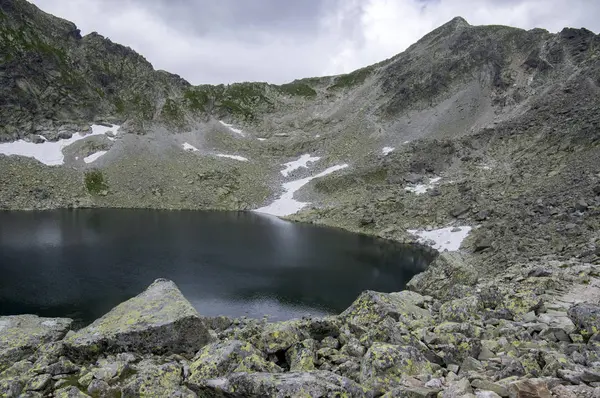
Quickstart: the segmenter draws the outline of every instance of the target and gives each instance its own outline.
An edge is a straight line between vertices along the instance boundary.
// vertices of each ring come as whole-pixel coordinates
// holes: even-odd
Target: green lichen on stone
[[[374,343],[365,355],[361,363],[360,380],[362,384],[373,389],[376,392],[383,393],[399,386],[402,376],[405,375],[411,376],[433,374],[433,369],[432,364],[428,362],[421,352],[413,346],[403,346],[381,343]]]

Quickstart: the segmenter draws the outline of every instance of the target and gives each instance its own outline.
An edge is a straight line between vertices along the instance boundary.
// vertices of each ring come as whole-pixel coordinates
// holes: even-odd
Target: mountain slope
[[[58,139],[89,128],[93,121],[123,125],[117,137],[93,136],[64,148],[64,166],[48,167],[32,159],[0,155],[0,207],[9,209],[93,206],[121,207],[251,209],[266,205],[284,190],[281,183],[315,174],[333,165],[349,164],[349,168],[316,180],[295,195],[315,206],[294,217],[400,240],[414,240],[405,230],[466,224],[476,227],[464,246],[489,263],[545,254],[597,258],[599,160],[600,36],[585,29],[567,28],[555,35],[539,28],[528,31],[504,26],[472,26],[458,17],[430,33],[399,55],[346,75],[301,79],[287,84],[247,83],[193,86],[177,76],[155,70],[142,56],[95,33],[82,37],[74,24],[46,14],[24,0],[0,1],[0,52],[4,58],[0,66],[0,118],[0,141]],[[282,177],[283,164],[304,154],[321,157],[318,162]],[[441,177],[439,185],[423,196],[411,192],[413,185]],[[85,182],[92,172],[101,174],[104,190],[90,191]],[[82,159],[101,151],[107,153],[90,165]]]

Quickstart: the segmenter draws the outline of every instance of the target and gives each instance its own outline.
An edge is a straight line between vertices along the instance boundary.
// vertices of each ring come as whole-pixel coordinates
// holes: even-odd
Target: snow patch
[[[423,184],[413,185],[405,187],[405,190],[414,193],[418,195],[426,193],[428,190],[434,188],[441,179],[441,177],[437,177],[429,180],[428,184]]]
[[[266,141],[266,138],[257,138],[257,140],[262,141]]]
[[[408,230],[409,233],[417,236],[419,242],[432,247],[440,252],[445,251],[458,251],[463,241],[469,234],[472,229],[470,226],[462,226],[458,227],[448,227],[429,231],[423,230]]]
[[[248,159],[244,157],[236,155],[220,154],[216,154],[217,157],[235,159],[233,160],[244,161],[244,162],[248,161]]]
[[[295,192],[314,179],[328,175],[334,172],[348,167],[348,164],[343,164],[330,167],[317,175],[289,182],[283,184],[284,193],[270,205],[254,210],[256,212],[268,214],[276,216],[286,216],[294,214],[309,204],[307,203],[298,201],[293,198]]]
[[[107,151],[99,151],[97,152],[92,154],[88,156],[83,159],[85,163],[91,163],[107,153]]]
[[[219,121],[219,123],[228,128],[233,132],[242,136],[245,136],[242,130],[235,128],[234,128],[232,124],[229,124],[222,121]]]
[[[382,148],[382,153],[383,155],[387,155],[396,149],[393,147],[387,147],[387,146]]]
[[[280,172],[284,177],[288,177],[291,172],[300,168],[308,168],[308,162],[315,162],[321,159],[319,157],[313,157],[309,154],[305,154],[300,156],[297,160],[286,163],[284,165],[286,168]]]
[[[182,145],[184,150],[189,151],[194,151],[192,152],[198,151],[198,149],[192,145],[186,142],[183,144]]]
[[[80,140],[93,136],[100,135],[104,135],[109,131],[114,130],[116,131],[121,127],[117,125],[110,127],[98,125],[91,125],[92,133],[84,135],[78,132],[68,139],[61,139],[55,142],[46,141],[42,143],[37,144],[23,140],[0,144],[0,154],[9,155],[16,155],[34,158],[42,163],[50,166],[63,165],[64,161],[63,149]]]

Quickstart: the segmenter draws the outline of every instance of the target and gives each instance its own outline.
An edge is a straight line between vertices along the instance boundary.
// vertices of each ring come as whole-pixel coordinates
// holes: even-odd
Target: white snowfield
[[[245,135],[241,129],[234,128],[232,124],[225,123],[224,121],[219,121],[219,123],[228,128],[233,132],[242,136],[246,136]]]
[[[295,192],[315,178],[319,178],[348,167],[347,163],[330,167],[317,175],[285,183],[283,185],[285,192],[277,199],[274,202],[267,206],[254,210],[256,212],[268,214],[276,216],[286,216],[294,214],[309,204],[307,203],[298,201],[293,198]]]
[[[86,164],[92,163],[93,162],[99,158],[107,153],[107,151],[99,151],[97,152],[92,154],[88,156],[83,159]]]
[[[291,172],[300,168],[308,168],[308,162],[315,162],[321,159],[320,157],[313,157],[309,154],[304,154],[299,157],[298,160],[293,161],[283,164],[286,168],[280,172],[284,177],[288,177]]]
[[[413,185],[405,187],[405,190],[416,194],[419,195],[426,193],[428,190],[434,188],[441,179],[441,177],[438,177],[430,179],[428,183],[424,184]]]
[[[0,144],[0,154],[22,156],[34,158],[45,165],[54,166],[64,164],[64,156],[62,150],[72,144],[78,141],[92,136],[103,135],[110,131],[117,132],[120,126],[114,124],[110,127],[98,125],[91,125],[92,133],[85,135],[76,132],[70,139],[61,139],[55,142],[46,141],[44,137],[45,142],[37,144],[23,140],[19,140],[14,142]]]
[[[418,237],[419,242],[432,247],[440,252],[447,251],[458,251],[463,241],[469,234],[472,229],[470,226],[462,226],[458,227],[449,227],[426,231],[428,230],[408,230],[408,232]]]
[[[248,160],[247,158],[237,155],[220,154],[216,154],[217,157],[226,158],[232,159],[240,161],[247,162]]]
[[[387,147],[387,146],[382,148],[382,153],[383,155],[387,155],[395,150],[395,148],[393,147]]]
[[[184,150],[187,151],[194,151],[192,152],[198,151],[198,149],[192,145],[186,142],[183,144],[182,145]]]

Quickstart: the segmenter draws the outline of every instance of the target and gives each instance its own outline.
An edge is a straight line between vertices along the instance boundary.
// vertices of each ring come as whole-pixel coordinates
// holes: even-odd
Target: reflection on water
[[[139,293],[155,279],[161,277],[174,280],[185,295],[201,314],[209,316],[220,315],[261,317],[267,313],[273,319],[288,319],[309,314],[318,315],[342,312],[363,290],[400,291],[414,274],[423,270],[431,259],[431,255],[416,248],[339,230],[286,222],[269,216],[243,212],[213,212],[92,209],[42,212],[0,212],[0,314],[33,313],[46,316],[69,316],[88,323],[120,302]]]

